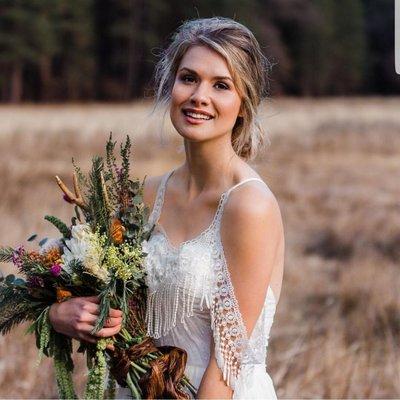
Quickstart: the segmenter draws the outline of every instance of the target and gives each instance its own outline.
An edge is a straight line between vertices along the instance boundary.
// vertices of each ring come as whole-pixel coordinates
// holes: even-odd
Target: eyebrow
[[[227,76],[216,76],[212,79],[227,79],[233,82],[233,79],[231,77]],[[193,70],[186,67],[181,68],[178,72],[179,72],[183,70],[187,70],[187,71],[196,75],[198,75],[196,71]]]

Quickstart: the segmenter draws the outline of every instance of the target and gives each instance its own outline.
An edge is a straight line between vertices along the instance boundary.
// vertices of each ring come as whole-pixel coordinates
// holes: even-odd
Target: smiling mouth
[[[185,110],[183,110],[184,115],[197,120],[211,120],[213,117],[205,115],[206,114],[197,113]]]

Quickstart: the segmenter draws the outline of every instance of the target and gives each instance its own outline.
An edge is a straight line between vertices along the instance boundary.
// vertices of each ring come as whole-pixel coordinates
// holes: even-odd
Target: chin
[[[199,142],[205,139],[206,135],[199,130],[196,131],[193,129],[185,127],[183,128],[179,127],[179,129],[175,128],[180,136],[184,138],[185,139],[192,141]]]

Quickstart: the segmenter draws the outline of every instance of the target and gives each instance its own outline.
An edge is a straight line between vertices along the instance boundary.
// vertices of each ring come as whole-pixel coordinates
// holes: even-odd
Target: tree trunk
[[[53,95],[52,90],[52,82],[51,63],[51,59],[47,56],[42,56],[39,63],[39,69],[42,88],[41,93],[41,100],[47,101],[51,100]]]
[[[20,62],[15,62],[12,67],[11,77],[10,94],[10,102],[13,103],[17,103],[21,102],[22,98],[23,88],[23,83],[22,74],[23,70],[22,65]]]
[[[139,63],[140,63],[143,51],[141,42],[139,40],[140,38],[141,26],[143,15],[143,11],[146,6],[143,0],[130,0],[130,7],[131,25],[128,47],[128,60],[126,81],[124,97],[127,100],[132,98],[132,96],[136,94],[138,86],[138,81]]]

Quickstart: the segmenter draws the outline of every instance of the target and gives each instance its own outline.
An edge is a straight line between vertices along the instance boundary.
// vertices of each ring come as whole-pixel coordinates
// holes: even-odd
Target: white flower
[[[66,241],[66,247],[62,256],[62,260],[64,264],[63,269],[69,273],[73,273],[69,265],[74,260],[79,260],[83,265],[86,271],[102,280],[106,283],[109,279],[108,271],[104,268],[102,268],[101,263],[103,256],[103,250],[104,250],[99,242],[99,238],[95,233],[91,232],[90,227],[86,224],[80,224],[72,227],[71,232],[72,238]]]
[[[143,240],[141,243],[142,249],[143,252],[148,253],[149,247],[148,242],[147,240]]]
[[[64,252],[61,258],[63,262],[63,269],[67,272],[71,274],[73,272],[68,264],[74,260],[78,260],[84,263],[86,253],[88,248],[88,244],[84,241],[73,238],[66,241],[66,247],[64,248]]]
[[[61,251],[63,245],[61,239],[57,239],[53,238],[52,239],[48,239],[41,247],[40,245],[39,254],[42,255],[43,255],[50,251],[50,250],[54,248]]]
[[[94,234],[92,233],[89,225],[85,224],[79,224],[72,226],[71,230],[72,238],[79,240],[84,240],[89,236]]]

